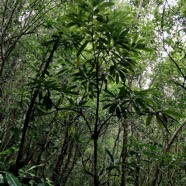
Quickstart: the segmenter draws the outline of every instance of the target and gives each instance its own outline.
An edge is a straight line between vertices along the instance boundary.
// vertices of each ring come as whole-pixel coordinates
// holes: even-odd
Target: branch
[[[185,88],[184,84],[185,83],[181,84],[177,82],[174,82],[175,84],[179,86],[185,90],[186,90],[186,86]]]
[[[23,126],[22,133],[21,137],[20,144],[16,161],[16,168],[19,168],[19,166],[23,156],[24,147],[26,136],[26,135],[30,120],[30,117],[33,111],[33,109],[35,105],[35,103],[39,93],[39,89],[36,89],[34,92],[29,105],[25,118]],[[59,45],[59,40],[56,40],[51,51],[49,56],[45,63],[45,66],[42,72],[41,73],[40,77],[44,77],[50,64],[52,61],[52,60],[54,53],[57,49]]]
[[[185,125],[186,124],[186,120],[177,128],[172,136],[169,141],[165,148],[165,152],[168,152],[169,151],[171,146],[178,135],[179,133]]]
[[[83,112],[81,115],[85,122],[86,122],[86,126],[87,125],[90,132],[92,135],[92,131],[88,121],[84,115]]]
[[[180,74],[181,74],[184,79],[186,79],[186,77],[182,71],[182,69],[180,67],[174,59],[167,50],[165,46],[165,42],[164,31],[164,21],[165,9],[166,3],[167,5],[167,0],[166,0],[164,5],[163,10],[161,24],[162,33],[163,39],[162,37],[163,41],[163,48],[172,62],[174,63],[178,70]]]
[[[91,160],[88,158],[85,160],[83,160],[83,156],[80,150],[78,144],[77,147],[79,153],[82,160],[83,170],[84,168],[85,173],[91,176],[92,177],[94,177],[94,175],[86,169],[86,165],[87,161]]]
[[[140,15],[139,17],[141,9],[142,8],[143,0],[140,0],[140,3],[138,8],[138,12],[136,18],[137,19],[139,19]]]

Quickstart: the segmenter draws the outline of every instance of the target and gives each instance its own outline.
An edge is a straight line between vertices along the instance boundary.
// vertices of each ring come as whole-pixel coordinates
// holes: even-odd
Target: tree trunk
[[[98,171],[98,161],[97,163],[98,157],[98,135],[96,134],[94,134],[94,186],[99,186],[99,182]]]
[[[121,157],[122,161],[121,174],[121,181],[120,186],[127,186],[127,170],[126,166],[127,160],[128,149],[127,146],[128,142],[129,128],[129,120],[125,118],[124,117],[123,128],[123,141],[122,148]],[[128,79],[128,87],[131,88],[132,86],[133,77],[131,76],[129,76]],[[128,108],[129,111],[131,109],[129,108]],[[130,105],[128,106],[130,107]]]
[[[121,169],[122,167],[121,174],[121,182],[120,186],[126,186],[127,184],[127,174],[126,165],[127,159],[127,155],[128,147],[127,149],[128,139],[128,126],[129,128],[128,120],[126,119],[124,119],[123,126],[123,138],[122,151],[121,155],[122,161],[122,165]]]
[[[33,112],[35,104],[37,98],[39,93],[39,89],[37,88],[34,92],[32,97],[31,100],[29,107],[27,111],[23,126],[22,134],[20,142],[20,144],[16,161],[16,169],[19,169],[19,166],[22,160],[24,148],[25,141],[26,139],[26,135],[30,120],[31,115]],[[44,77],[48,69],[50,64],[52,61],[52,60],[54,53],[58,47],[59,43],[58,39],[54,44],[49,56],[47,60],[46,61],[43,71],[41,73],[40,77]]]
[[[63,167],[65,157],[67,156],[67,152],[70,144],[71,142],[71,140],[68,134],[68,127],[67,127],[65,135],[65,137],[62,148],[61,147],[61,151],[58,157],[54,170],[52,176],[52,180],[54,183],[54,185],[58,186],[60,185],[59,181],[60,179],[59,180],[60,175],[59,177],[61,170],[62,165]]]

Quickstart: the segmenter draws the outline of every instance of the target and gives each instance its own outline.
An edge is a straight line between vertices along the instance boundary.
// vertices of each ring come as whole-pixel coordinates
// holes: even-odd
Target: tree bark
[[[97,93],[96,100],[96,119],[94,129],[93,139],[94,141],[94,186],[99,186],[99,182],[98,169],[98,140],[99,134],[98,130],[99,120],[99,102],[100,97],[99,80],[99,63],[97,59],[95,59],[96,61],[96,89]]]
[[[16,166],[18,170],[19,167],[20,162],[21,164],[23,154],[24,144],[26,139],[26,135],[30,120],[31,115],[33,112],[34,106],[39,93],[39,89],[37,88],[34,92],[32,97],[31,100],[31,101],[26,114],[23,126],[22,134],[20,142],[20,144],[17,157],[16,162]],[[59,40],[57,40],[54,44],[49,56],[47,60],[46,61],[43,71],[41,72],[41,76],[39,77],[44,77],[52,60],[54,53],[58,47],[59,43]]]
[[[121,172],[121,179],[120,186],[127,186],[127,169],[126,165],[127,161],[128,148],[127,146],[128,142],[129,128],[129,120],[125,118],[124,117],[123,128],[123,139],[122,150],[121,157],[122,161]],[[129,76],[128,79],[128,87],[131,88],[132,86],[133,77],[131,76]],[[131,109],[129,108],[128,108],[129,111]],[[130,105],[128,106],[130,107]]]
[[[127,184],[127,173],[126,169],[127,155],[128,147],[127,149],[128,139],[128,126],[129,128],[128,120],[126,119],[124,119],[123,126],[123,142],[121,158],[122,158],[122,165],[121,169],[122,167],[121,173],[122,171],[121,176],[121,182],[120,186],[126,186]]]

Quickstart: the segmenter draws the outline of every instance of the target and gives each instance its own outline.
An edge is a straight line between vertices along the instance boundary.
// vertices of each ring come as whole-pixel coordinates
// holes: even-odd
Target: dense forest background
[[[87,0],[0,0],[0,185],[18,186],[22,185],[41,186],[154,186],[185,186],[186,180],[186,82],[186,0],[125,0],[121,1]]]

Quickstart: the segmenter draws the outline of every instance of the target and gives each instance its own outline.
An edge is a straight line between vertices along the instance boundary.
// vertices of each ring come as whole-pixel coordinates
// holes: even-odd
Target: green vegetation
[[[184,186],[186,181],[186,140],[185,136],[186,112],[186,5],[185,0],[180,0],[174,4],[167,0],[162,1],[148,0],[111,1],[101,0],[2,0],[0,4],[0,133],[0,185],[18,186],[22,185],[43,186],[135,186]]]

